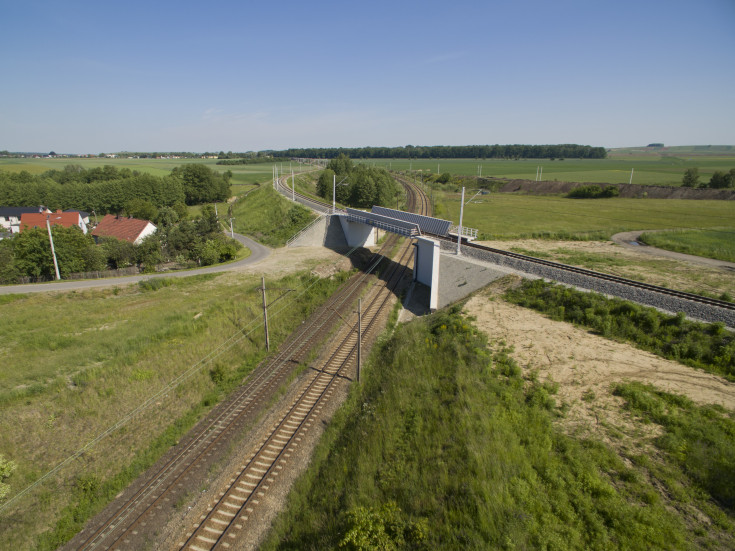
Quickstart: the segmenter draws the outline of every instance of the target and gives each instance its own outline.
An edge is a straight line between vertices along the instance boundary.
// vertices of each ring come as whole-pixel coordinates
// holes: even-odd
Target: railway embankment
[[[692,319],[710,322],[721,322],[731,328],[735,328],[735,311],[700,303],[661,293],[587,275],[496,253],[482,248],[462,247],[462,254],[468,257],[549,280],[555,281],[571,286],[621,298],[660,309],[672,313],[683,312]],[[456,243],[441,241],[442,251],[456,250]]]

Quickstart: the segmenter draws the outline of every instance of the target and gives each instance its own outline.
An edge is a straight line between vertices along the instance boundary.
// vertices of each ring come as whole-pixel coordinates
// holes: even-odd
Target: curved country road
[[[236,270],[242,267],[258,263],[269,256],[273,250],[260,244],[248,237],[234,233],[235,239],[251,250],[251,255],[246,258],[231,263],[186,270],[148,274],[88,280],[65,280],[54,282],[0,286],[0,295],[13,294],[78,290],[136,283],[142,280],[160,277],[184,277],[198,274]]]
[[[638,231],[623,232],[613,235],[610,239],[617,244],[631,250],[635,250],[641,253],[655,256],[659,256],[677,260],[681,260],[710,267],[719,268],[728,271],[735,271],[735,263],[726,261],[713,259],[692,255],[670,251],[650,246],[638,241],[639,236],[646,232],[651,232],[657,230],[642,230]]]

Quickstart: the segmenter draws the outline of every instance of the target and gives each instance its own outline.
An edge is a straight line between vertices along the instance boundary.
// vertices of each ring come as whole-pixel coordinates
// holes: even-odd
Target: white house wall
[[[134,244],[138,245],[148,236],[153,234],[157,231],[157,227],[149,222],[134,242]]]

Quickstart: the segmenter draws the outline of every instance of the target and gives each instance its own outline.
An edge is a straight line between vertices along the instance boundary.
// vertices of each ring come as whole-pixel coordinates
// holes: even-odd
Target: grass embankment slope
[[[0,340],[3,357],[13,359],[0,367],[0,455],[17,463],[17,468],[6,482],[12,486],[9,500],[120,421],[122,426],[0,511],[0,539],[6,549],[54,549],[78,531],[88,517],[97,511],[182,436],[200,417],[244,379],[264,355],[260,277],[235,273],[227,273],[155,280],[103,290],[50,294],[0,296]],[[334,291],[342,276],[322,279],[306,272],[271,281],[274,287],[295,289],[270,312],[270,339],[276,345],[319,304]]]
[[[730,481],[735,463],[735,418],[720,407],[698,407],[690,401],[643,385],[622,383],[614,390],[639,429],[635,437],[657,433],[653,447],[624,454],[599,439],[575,436],[562,430],[566,406],[554,400],[555,384],[540,382],[534,372],[521,368],[503,342],[489,343],[455,307],[398,328],[393,336],[383,341],[372,354],[361,385],[352,388],[350,397],[331,423],[307,473],[295,485],[287,511],[279,517],[263,549],[399,549],[659,549],[732,548],[735,498]]]
[[[237,200],[233,205],[234,228],[237,232],[251,236],[260,242],[273,247],[284,245],[288,239],[317,217],[312,211],[298,204],[293,203],[274,190],[271,185],[264,185]]]

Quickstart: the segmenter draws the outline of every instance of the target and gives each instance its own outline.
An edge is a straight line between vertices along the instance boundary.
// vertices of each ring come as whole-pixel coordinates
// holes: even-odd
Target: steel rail
[[[197,466],[198,460],[215,449],[219,442],[243,424],[245,419],[251,417],[259,403],[284,381],[315,340],[323,338],[326,325],[334,323],[336,316],[333,311],[354,299],[364,286],[366,279],[382,259],[380,251],[367,271],[352,278],[320,308],[315,313],[315,319],[302,327],[284,344],[276,355],[257,368],[240,391],[223,406],[208,416],[200,428],[176,455],[162,465],[147,482],[108,519],[88,537],[74,548],[81,549],[96,549],[124,525],[126,521],[134,517],[129,526],[112,543],[120,541],[142,518],[161,502],[175,485]],[[145,507],[145,502],[150,499],[154,500]],[[161,487],[161,492],[155,495]],[[138,510],[143,505],[143,511]]]

